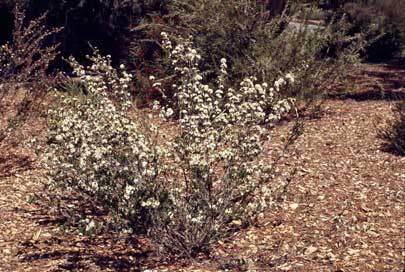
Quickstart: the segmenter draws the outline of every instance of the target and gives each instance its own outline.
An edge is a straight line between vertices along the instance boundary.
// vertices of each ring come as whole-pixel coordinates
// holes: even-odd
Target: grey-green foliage
[[[257,4],[256,1],[236,1],[202,0],[190,1],[184,0],[175,0],[170,4],[171,14],[176,20],[171,24],[183,35],[193,35],[194,41],[204,54],[203,59],[207,61],[205,64],[209,70],[218,70],[213,67],[219,67],[218,56],[227,58],[232,61],[232,75],[237,76],[240,74],[249,74],[245,69],[240,69],[240,66],[245,64],[250,54],[252,45],[259,39],[264,39],[265,31],[270,27],[266,25],[271,15],[265,10],[265,6]],[[238,63],[242,57],[246,57],[242,63]]]
[[[347,3],[343,6],[342,10],[352,25],[348,32],[350,34],[358,33],[363,31],[367,33],[366,38],[368,44],[366,46],[362,55],[368,60],[375,61],[382,61],[393,57],[400,51],[401,45],[401,28],[403,29],[405,22],[401,22],[401,14],[394,11],[401,8],[399,3],[401,2],[391,1],[386,2],[385,5],[379,2],[367,1],[367,3]],[[388,2],[392,4],[388,5]]]
[[[344,20],[339,21],[340,28],[334,28],[332,24],[319,26],[308,26],[306,19],[311,16],[307,12],[302,15],[304,19],[299,22],[292,22],[293,17],[288,14],[288,7],[279,16],[273,16],[264,1],[246,0],[221,1],[217,0],[198,0],[194,1],[180,0],[173,0],[169,6],[171,16],[175,18],[172,22],[173,26],[181,33],[190,34],[194,37],[195,44],[202,49],[205,69],[215,71],[218,66],[217,60],[223,57],[228,58],[230,65],[230,78],[238,78],[248,75],[255,74],[265,81],[272,82],[279,76],[291,72],[297,76],[298,84],[285,95],[295,95],[307,102],[311,102],[321,95],[325,89],[325,86],[330,85],[339,77],[344,78],[340,72],[344,71],[343,67],[356,62],[358,58],[358,52],[361,47],[361,35],[351,37],[345,36],[344,31],[347,27]],[[328,46],[338,39],[344,41],[353,40],[350,46],[334,48],[333,54],[328,54]]]
[[[401,44],[402,48],[405,48],[405,1],[401,0],[386,0],[382,1],[374,0],[370,0],[368,1],[378,9],[376,10],[381,10],[382,12],[385,16],[387,20],[388,20],[397,27],[400,33],[401,39]]]

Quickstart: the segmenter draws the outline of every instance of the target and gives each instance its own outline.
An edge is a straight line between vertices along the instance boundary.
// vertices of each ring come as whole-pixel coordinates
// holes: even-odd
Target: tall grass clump
[[[108,214],[107,219],[94,221],[83,219],[87,225],[85,229],[89,231],[105,224],[112,225],[135,233],[146,232],[162,252],[191,257],[208,250],[219,239],[252,220],[271,205],[276,161],[271,161],[263,156],[266,151],[270,126],[295,109],[293,99],[283,99],[279,93],[290,84],[294,84],[294,78],[290,73],[271,83],[259,82],[255,77],[247,77],[238,84],[229,84],[226,59],[220,59],[220,70],[216,79],[208,80],[200,68],[201,55],[189,39],[177,39],[178,43],[172,43],[167,34],[162,32],[163,39],[162,46],[167,55],[174,77],[174,97],[155,104],[156,115],[150,117],[137,111],[135,119],[130,117],[131,98],[128,94],[128,85],[132,79],[129,73],[112,68],[110,59],[97,54],[89,59],[93,62],[86,67],[71,59],[72,67],[87,89],[88,94],[82,97],[65,95],[60,96],[60,104],[50,112],[49,131],[42,159],[47,171],[47,185],[55,190],[78,197],[87,203],[103,208]],[[296,125],[292,134],[287,138],[282,156],[300,133],[300,126]],[[160,79],[150,78],[156,88],[162,88]]]

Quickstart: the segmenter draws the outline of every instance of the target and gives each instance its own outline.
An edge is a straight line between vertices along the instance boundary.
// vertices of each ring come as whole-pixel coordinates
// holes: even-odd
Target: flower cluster
[[[89,59],[94,63],[87,67],[80,65],[75,59],[71,58],[70,63],[75,73],[86,87],[87,95],[83,96],[61,95],[58,106],[49,111],[50,117],[48,140],[48,145],[43,155],[51,183],[65,189],[81,193],[93,197],[130,221],[136,222],[144,219],[141,211],[150,198],[145,188],[147,184],[153,182],[158,174],[157,153],[152,144],[140,131],[139,127],[128,115],[127,110],[131,105],[128,89],[131,79],[131,75],[124,71],[119,72],[111,66],[110,57],[102,57],[97,53]]]
[[[175,252],[192,256],[205,249],[230,229],[245,222],[263,211],[271,199],[271,191],[265,186],[271,179],[273,165],[264,162],[261,158],[270,134],[263,124],[272,124],[294,108],[292,99],[281,99],[278,93],[285,85],[294,83],[294,76],[290,74],[277,80],[274,84],[260,83],[253,77],[245,78],[236,89],[227,87],[227,62],[222,58],[219,75],[214,85],[204,83],[203,73],[199,69],[200,56],[189,40],[182,40],[174,47],[166,34],[162,32],[163,44],[177,77],[174,98],[162,107],[157,103],[162,121],[177,118],[173,137],[167,136],[167,132],[151,122],[133,121],[127,111],[130,106],[128,87],[131,76],[123,71],[119,72],[111,67],[110,58],[97,55],[89,58],[94,63],[88,67],[84,67],[74,60],[70,59],[74,72],[85,85],[88,92],[87,97],[63,95],[60,107],[51,112],[49,143],[44,159],[53,183],[95,199],[125,221],[132,230],[141,222],[148,224],[149,232],[158,244]],[[162,85],[156,79],[154,86],[158,88]]]
[[[182,40],[174,47],[166,33],[162,33],[164,47],[178,77],[177,82],[172,86],[175,90],[174,101],[165,104],[160,110],[162,118],[169,119],[176,110],[180,130],[175,139],[167,144],[167,153],[171,159],[169,168],[165,171],[173,181],[166,188],[173,197],[172,205],[170,209],[170,219],[164,220],[165,228],[157,224],[154,228],[161,243],[168,234],[167,247],[171,247],[172,240],[177,240],[189,254],[216,237],[224,229],[226,224],[233,221],[237,218],[246,219],[261,212],[266,207],[270,192],[266,190],[256,194],[261,185],[269,181],[271,166],[259,160],[268,139],[268,131],[261,125],[275,123],[284,115],[293,109],[293,99],[280,99],[280,89],[295,82],[292,73],[277,80],[271,87],[266,83],[258,83],[255,77],[245,78],[240,84],[238,89],[227,88],[227,66],[226,59],[221,59],[220,71],[215,87],[204,83],[203,74],[199,69],[200,56],[190,40]],[[189,232],[183,237],[172,237],[172,233]],[[154,86],[161,86],[157,80]],[[165,233],[162,229],[172,229]],[[154,215],[159,218],[165,215]]]
[[[124,70],[125,66],[120,64],[121,74],[119,75],[116,69],[112,67],[110,55],[104,56],[100,55],[97,49],[94,49],[93,56],[86,56],[92,64],[89,66],[85,67],[79,63],[72,57],[69,58],[69,63],[73,69],[73,73],[84,83],[87,90],[91,95],[103,96],[115,101],[117,106],[122,107],[123,110],[129,109],[132,104],[129,89],[132,79],[132,75],[128,73]]]
[[[2,77],[5,76],[6,71],[10,70],[11,64],[9,60],[13,57],[12,54],[11,50],[9,49],[9,45],[7,44],[0,46],[0,74]]]

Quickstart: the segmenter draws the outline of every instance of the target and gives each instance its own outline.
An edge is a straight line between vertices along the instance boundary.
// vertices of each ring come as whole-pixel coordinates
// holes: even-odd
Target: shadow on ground
[[[19,242],[17,254],[21,262],[34,266],[38,264],[52,265],[53,271],[75,271],[79,270],[92,271],[140,271],[142,267],[153,265],[157,260],[162,261],[158,257],[148,241],[142,236],[135,237],[131,235],[120,233],[117,231],[106,231],[91,237],[86,235],[80,235],[70,227],[71,222],[64,216],[65,210],[62,211],[55,208],[50,208],[50,203],[42,198],[40,193],[29,208],[22,208],[18,211],[31,216],[30,220],[34,220],[39,229],[44,231],[36,238],[32,238]],[[63,202],[69,202],[70,212],[77,214],[85,214],[102,218],[107,215],[98,209],[93,209],[74,198],[65,196]],[[61,230],[61,227],[65,227],[66,231]]]
[[[42,260],[48,262],[51,260],[62,261],[56,268],[55,266],[55,271],[65,270],[74,271],[83,269],[88,270],[103,270],[107,269],[115,271],[140,271],[144,260],[148,259],[149,254],[140,252],[136,253],[121,253],[115,252],[115,250],[104,253],[98,253],[91,249],[71,249],[51,250],[45,253],[39,252],[35,252],[36,250],[35,246],[31,246],[27,245],[33,253],[27,253],[23,255],[22,261],[31,263]]]
[[[375,100],[397,101],[405,99],[405,87],[402,91],[380,90],[372,90],[361,92],[348,93],[338,94],[332,94],[328,95],[329,100],[330,99],[340,99],[338,100],[350,99],[358,101]]]
[[[54,237],[47,240],[34,242],[30,241],[25,241],[20,244],[18,253],[21,261],[32,265],[38,263],[50,263],[54,264],[54,271],[74,271],[78,270],[95,271],[105,270],[122,271],[138,271],[148,263],[149,265],[153,259],[152,252],[142,248],[141,244],[136,241],[129,241],[124,238],[113,237],[105,235],[105,236],[92,239],[84,237],[64,237],[60,238]]]
[[[326,96],[330,99],[352,99],[357,101],[376,100],[396,101],[405,99],[405,57],[398,57],[385,64],[370,64],[364,63],[360,72],[354,73],[351,77],[357,87],[355,90],[347,92],[341,92],[331,93]]]
[[[33,168],[33,162],[34,162],[30,156],[13,154],[11,155],[0,158],[0,178],[6,178],[14,175],[17,173],[28,170]]]

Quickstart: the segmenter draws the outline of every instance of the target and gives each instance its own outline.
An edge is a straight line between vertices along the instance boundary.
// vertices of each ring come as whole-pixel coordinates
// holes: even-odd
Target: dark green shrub
[[[234,1],[204,0],[192,1],[175,0],[170,3],[169,8],[171,16],[170,25],[182,34],[193,36],[194,42],[204,55],[202,56],[205,61],[203,69],[213,77],[217,76],[211,71],[217,71],[219,66],[217,60],[223,57],[227,58],[230,70],[229,75],[231,79],[239,78],[254,74],[261,80],[268,82],[274,82],[281,76],[290,72],[294,74],[298,84],[286,91],[285,95],[297,97],[306,102],[312,102],[321,97],[328,85],[332,85],[338,78],[343,78],[341,72],[345,71],[344,67],[356,61],[358,50],[358,36],[348,37],[353,40],[351,46],[336,48],[333,58],[321,53],[330,44],[334,44],[334,40],[348,38],[346,34],[339,28],[334,28],[330,25],[308,25],[307,18],[311,17],[311,9],[304,11],[301,22],[292,22],[292,17],[288,15],[287,9],[278,16],[273,16],[266,5],[261,1],[238,0]],[[344,25],[343,21],[337,25]]]
[[[150,20],[154,14],[164,13],[165,7],[167,1],[154,0],[140,1],[142,0],[130,1],[96,0],[72,0],[68,1],[52,0],[27,0],[23,1],[15,0],[9,0],[4,6],[9,8],[4,10],[5,16],[14,5],[18,4],[26,9],[27,18],[31,19],[46,11],[48,12],[48,17],[46,21],[47,27],[64,27],[64,32],[61,38],[56,41],[61,43],[61,54],[66,57],[72,55],[82,60],[85,60],[84,56],[92,52],[89,43],[99,48],[101,52],[112,55],[114,60],[121,63],[123,59],[128,58],[130,49],[132,42],[136,39],[146,38],[142,31],[132,31],[132,29],[138,25]]]
[[[356,33],[365,32],[367,44],[364,50],[363,55],[366,60],[375,61],[380,61],[391,58],[401,50],[401,38],[399,25],[394,21],[382,10],[371,4],[366,5],[366,4],[349,3],[344,5],[343,10],[347,16],[348,20],[352,25],[348,32],[349,36]]]
[[[309,4],[300,5],[298,4],[294,4],[292,8],[291,13],[294,14],[294,17],[300,20],[307,20],[305,19],[320,21],[324,21],[325,17],[325,11],[319,7],[315,5]],[[309,13],[310,17],[307,17]]]
[[[13,7],[17,4],[24,7],[27,11],[27,17],[32,18],[44,11],[49,11],[46,23],[47,28],[55,26],[64,26],[64,32],[58,37],[53,40],[60,43],[61,57],[75,56],[78,60],[86,62],[85,56],[91,54],[92,46],[97,47],[105,55],[111,55],[115,66],[119,63],[124,63],[135,76],[133,90],[136,90],[136,96],[141,105],[158,95],[150,85],[148,79],[151,74],[164,76],[165,71],[159,63],[160,56],[158,43],[161,27],[165,23],[161,16],[167,13],[166,6],[169,1],[151,0],[118,1],[108,0],[73,0],[69,1],[49,0],[10,0],[0,5],[0,18],[2,25],[12,25],[12,21],[8,18]],[[66,72],[71,72],[70,67],[62,59],[58,59],[51,68],[60,68]],[[4,42],[11,35],[8,30],[12,27],[0,28],[0,37],[5,37]]]
[[[394,119],[388,122],[388,126],[379,132],[379,137],[383,139],[385,143],[387,150],[391,151],[400,155],[405,156],[405,99],[396,104],[393,110]]]
[[[374,6],[375,5],[377,9],[382,10],[387,18],[393,22],[399,29],[401,38],[401,45],[403,49],[405,46],[405,1],[399,0],[390,0],[380,1],[374,0],[370,2],[372,2]]]

